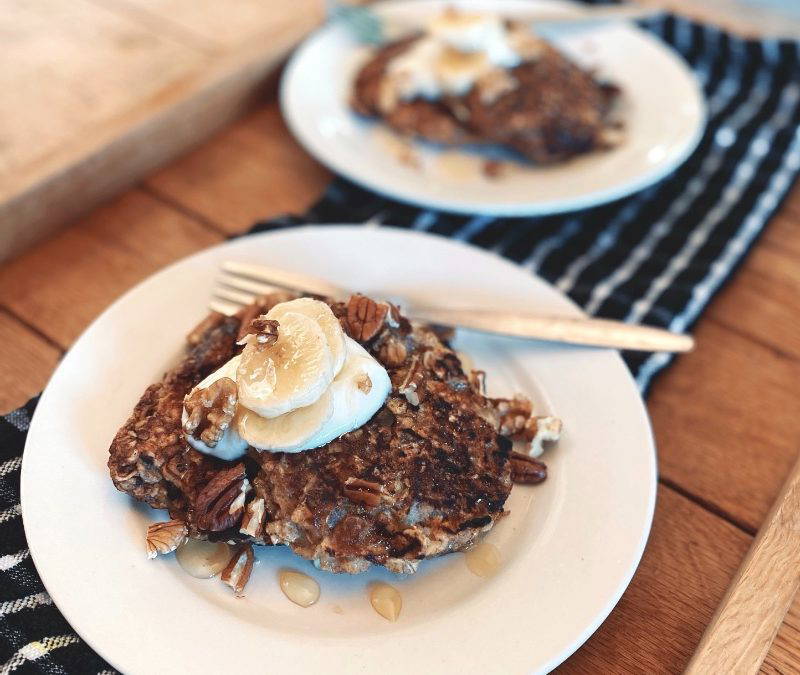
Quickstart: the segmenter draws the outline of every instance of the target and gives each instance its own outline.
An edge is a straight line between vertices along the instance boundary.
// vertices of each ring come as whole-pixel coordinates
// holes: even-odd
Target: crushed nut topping
[[[377,335],[383,325],[389,310],[389,305],[382,303],[378,303],[367,297],[359,294],[355,294],[348,300],[346,321],[348,335],[359,342],[367,342]]]
[[[403,395],[410,404],[418,407],[424,394],[424,373],[419,360],[419,355],[415,354],[413,358],[403,381],[398,388],[398,392]]]
[[[147,558],[152,559],[160,554],[166,554],[175,550],[187,540],[188,536],[188,528],[184,522],[176,520],[169,520],[169,521],[154,523],[149,526],[147,530],[146,538]]]
[[[267,319],[264,314],[253,319],[250,323],[245,336],[239,340],[238,344],[246,344],[252,338],[255,343],[260,346],[265,346],[273,344],[277,341],[279,334],[279,321]]]
[[[560,439],[563,427],[562,421],[558,418],[551,416],[541,416],[533,419],[534,434],[530,441],[529,451],[530,457],[539,457],[543,452],[543,442],[554,442]]]
[[[378,505],[381,500],[381,486],[377,483],[364,480],[353,477],[349,477],[345,482],[344,492],[345,496],[353,502],[372,508]]]
[[[236,384],[232,379],[224,377],[214,382],[207,388],[195,390],[187,396],[184,403],[187,413],[187,418],[183,428],[186,434],[197,438],[209,447],[215,447],[234,417],[237,401],[237,389]]]
[[[404,341],[391,335],[381,346],[379,353],[380,358],[384,364],[390,367],[396,367],[402,365],[405,361],[407,357],[407,349]]]
[[[534,484],[539,483],[545,480],[547,476],[547,468],[545,464],[528,455],[514,451],[512,451],[509,456],[512,474],[512,480],[517,483],[526,484]]]
[[[498,431],[501,435],[513,438],[528,440],[532,439],[532,434],[526,433],[526,424],[531,420],[532,410],[532,404],[530,400],[524,397],[518,395],[511,399],[494,399],[493,402],[499,421],[499,426]]]
[[[486,373],[482,370],[470,370],[469,383],[473,391],[477,394],[484,396],[486,395]]]
[[[223,570],[221,574],[221,580],[232,588],[236,597],[243,597],[243,590],[249,580],[254,564],[254,556],[251,544],[243,544],[236,549],[228,564]]]
[[[372,385],[372,381],[367,373],[363,373],[357,378],[356,383],[358,388],[362,393],[367,394],[371,391]]]
[[[236,525],[242,516],[243,508],[231,509],[232,505],[242,499],[242,492],[249,490],[249,483],[245,475],[244,465],[241,463],[226,470],[217,473],[211,480],[200,492],[194,505],[197,515],[196,522],[200,529],[214,532],[224,530]]]
[[[265,500],[262,498],[256,498],[246,505],[239,532],[254,538],[262,538],[264,530]]]

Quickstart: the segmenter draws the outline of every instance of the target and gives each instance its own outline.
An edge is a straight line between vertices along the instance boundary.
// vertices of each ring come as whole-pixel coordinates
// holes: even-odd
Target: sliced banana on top
[[[249,343],[243,351],[237,373],[239,400],[241,405],[265,418],[273,418],[295,409],[310,405],[320,398],[334,378],[334,359],[325,334],[317,321],[297,312],[286,312],[280,317],[277,341],[271,345],[261,346],[254,342]]]
[[[253,447],[260,450],[292,452],[308,448],[307,442],[320,432],[333,415],[333,397],[330,390],[326,390],[315,403],[292,411],[271,419],[267,419],[249,410],[243,410],[238,417],[238,434]]]
[[[345,335],[340,323],[327,304],[321,301],[310,298],[299,298],[293,300],[277,304],[268,312],[267,317],[278,321],[280,326],[283,315],[289,312],[296,312],[316,321],[324,333],[333,358],[334,377],[340,371],[344,363],[346,354]]]

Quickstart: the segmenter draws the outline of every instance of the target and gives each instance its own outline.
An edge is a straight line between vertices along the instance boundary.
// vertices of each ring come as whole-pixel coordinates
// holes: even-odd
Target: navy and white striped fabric
[[[662,183],[618,202],[571,214],[531,219],[472,218],[419,209],[388,200],[339,179],[334,182],[321,201],[302,218],[288,217],[257,224],[254,232],[308,222],[365,222],[369,226],[392,225],[423,230],[471,242],[501,254],[553,283],[592,314],[681,330],[689,329],[722,283],[731,275],[788,191],[800,169],[800,63],[798,42],[744,41],[716,29],[668,16],[642,24],[678,50],[689,62],[702,83],[709,105],[709,125],[697,150],[687,162]],[[20,520],[19,473],[23,444],[35,401],[0,420],[0,673],[90,673],[113,672],[73,631],[55,607],[40,582],[30,558]],[[643,392],[647,390],[655,374],[669,363],[668,355],[623,354]]]

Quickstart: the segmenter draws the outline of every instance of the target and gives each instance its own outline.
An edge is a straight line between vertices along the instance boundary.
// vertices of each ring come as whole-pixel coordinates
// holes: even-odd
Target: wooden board
[[[293,45],[323,18],[322,0],[298,0],[279,4],[255,0],[146,2],[130,3],[113,0],[8,0],[0,13],[4,55],[0,76],[0,89],[4,92],[0,133],[0,260],[8,258],[60,224],[68,222],[238,117],[262,95],[271,74]]]

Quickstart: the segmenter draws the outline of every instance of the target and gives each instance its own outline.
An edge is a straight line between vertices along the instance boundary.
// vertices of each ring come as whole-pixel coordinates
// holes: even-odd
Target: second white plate
[[[414,144],[414,154],[420,166],[410,166],[399,157],[405,152],[399,141],[384,125],[357,118],[348,105],[354,74],[370,51],[357,43],[344,25],[334,22],[321,28],[297,50],[284,73],[281,90],[281,106],[290,128],[310,153],[335,171],[375,191],[406,202],[453,212],[505,216],[532,216],[581,209],[623,197],[656,182],[678,167],[696,147],[705,125],[705,105],[699,85],[681,58],[656,38],[633,25],[609,23],[578,32],[565,32],[555,40],[558,48],[622,87],[625,104],[625,138],[617,147],[549,167],[515,166],[499,178],[489,178],[482,172],[483,158],[460,150],[442,150],[423,143]],[[387,25],[420,26],[426,17],[452,5],[530,20],[552,10],[570,11],[572,4],[555,0],[401,0],[371,6]]]

